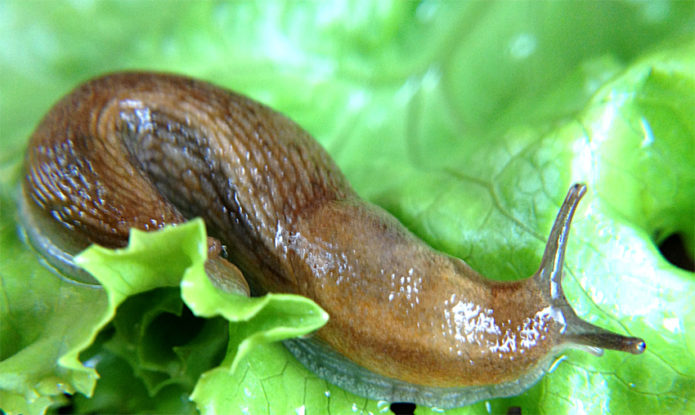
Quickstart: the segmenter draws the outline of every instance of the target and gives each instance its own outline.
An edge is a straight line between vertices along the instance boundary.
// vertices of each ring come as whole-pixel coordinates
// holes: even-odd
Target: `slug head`
[[[562,281],[565,252],[567,247],[571,221],[577,206],[582,197],[586,192],[586,186],[582,184],[574,184],[570,188],[553,225],[539,269],[533,277],[546,298],[550,301],[552,307],[560,311],[565,321],[565,327],[561,335],[562,342],[575,347],[584,348],[597,355],[601,355],[604,349],[616,350],[636,354],[642,353],[646,348],[645,342],[641,338],[623,336],[606,330],[591,324],[579,318],[566,300],[562,288]]]

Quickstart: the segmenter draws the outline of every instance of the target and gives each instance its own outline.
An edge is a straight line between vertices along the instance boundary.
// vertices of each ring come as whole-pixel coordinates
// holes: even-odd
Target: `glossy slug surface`
[[[302,129],[286,117],[250,99],[206,83],[171,75],[140,73],[108,75],[82,85],[57,104],[34,132],[26,158],[27,177],[23,185],[25,226],[49,220],[58,226],[47,230],[26,230],[34,245],[62,247],[66,238],[80,248],[91,242],[113,247],[125,246],[130,227],[148,230],[201,215],[209,228],[211,257],[226,265],[219,256],[221,243],[227,246],[230,261],[242,269],[254,293],[281,292],[300,294],[313,299],[330,314],[330,321],[310,339],[287,341],[287,346],[306,366],[333,383],[370,398],[394,401],[410,401],[443,407],[464,405],[480,399],[517,393],[537,381],[558,349],[572,345],[623,350],[638,353],[645,349],[642,340],[612,334],[579,319],[568,305],[561,290],[562,263],[572,214],[586,188],[581,184],[572,186],[556,220],[538,273],[523,282],[503,283],[486,280],[462,261],[431,249],[382,209],[361,201],[325,151]],[[57,249],[42,249],[49,255]]]

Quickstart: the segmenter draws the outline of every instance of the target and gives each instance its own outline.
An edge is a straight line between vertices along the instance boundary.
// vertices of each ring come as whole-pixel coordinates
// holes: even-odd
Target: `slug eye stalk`
[[[551,300],[553,306],[562,311],[566,324],[566,328],[562,335],[565,342],[576,347],[584,348],[590,352],[599,356],[603,354],[603,349],[609,349],[638,354],[642,353],[646,348],[645,342],[639,338],[620,335],[591,324],[579,318],[566,300],[562,287],[563,271],[565,254],[568,244],[571,223],[578,204],[587,191],[586,185],[578,183],[571,186],[557,216],[549,236],[539,270],[533,275],[541,288]]]

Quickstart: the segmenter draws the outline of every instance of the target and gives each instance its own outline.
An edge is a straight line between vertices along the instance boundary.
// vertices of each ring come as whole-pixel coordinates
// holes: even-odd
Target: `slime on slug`
[[[26,156],[26,173],[19,205],[27,238],[53,265],[80,282],[95,283],[91,276],[72,263],[72,256],[93,242],[110,247],[125,247],[130,228],[153,230],[197,216],[204,218],[209,235],[208,275],[219,286],[246,293],[284,292],[308,296],[330,314],[330,321],[309,338],[286,340],[285,345],[306,367],[330,382],[359,395],[378,400],[403,401],[444,408],[466,405],[480,400],[517,394],[530,387],[548,370],[554,356],[567,347],[582,347],[598,355],[605,348],[639,354],[646,348],[642,339],[615,334],[579,319],[566,300],[560,283],[572,216],[587,187],[581,184],[571,185],[553,226],[538,271],[527,279],[513,282],[492,281],[480,275],[463,261],[432,249],[385,211],[360,199],[325,150],[303,129],[281,114],[242,95],[203,82],[179,76],[149,73],[117,73],[82,84],[53,107],[33,133]],[[223,244],[229,248],[229,258],[221,254]],[[248,280],[238,278],[237,266]]]

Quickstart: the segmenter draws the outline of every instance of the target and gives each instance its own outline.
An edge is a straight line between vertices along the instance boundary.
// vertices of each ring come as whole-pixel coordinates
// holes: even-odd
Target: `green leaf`
[[[198,219],[158,232],[147,233],[133,230],[128,248],[116,251],[93,246],[77,256],[76,261],[98,279],[111,299],[112,304],[119,305],[127,296],[129,301],[119,308],[119,317],[113,322],[118,334],[106,344],[107,348],[122,355],[123,359],[130,360],[137,377],[142,379],[152,396],[173,383],[188,385],[190,390],[202,373],[194,370],[193,377],[186,371],[190,358],[198,357],[189,350],[200,351],[200,340],[196,341],[193,333],[185,333],[193,324],[178,319],[167,325],[161,320],[162,312],[178,314],[184,301],[194,314],[208,318],[222,316],[231,322],[228,348],[232,357],[231,369],[256,345],[303,335],[320,328],[328,319],[327,314],[314,303],[306,298],[290,295],[269,294],[259,298],[250,298],[216,289],[208,278],[203,265],[206,258],[207,238],[203,221]],[[138,299],[135,295],[156,288],[181,285],[181,294],[161,290]],[[204,368],[212,368],[216,362],[210,360]],[[139,333],[128,333],[134,326]],[[137,349],[135,356],[127,351]],[[209,336],[203,336],[204,341],[210,342]],[[127,324],[118,324],[123,319]]]
[[[256,347],[234,370],[230,370],[231,362],[225,361],[220,368],[214,369],[202,376],[192,396],[202,414],[225,413],[313,413],[345,413],[351,411],[359,413],[383,413],[388,411],[389,403],[384,401],[374,402],[351,394],[311,374],[280,344],[275,343]]]
[[[328,322],[328,314],[312,301],[300,296],[284,294],[267,294],[259,298],[248,298],[238,294],[230,294],[216,289],[204,274],[190,274],[185,276],[182,282],[182,297],[191,310],[198,315],[207,317],[222,316],[232,323],[230,327],[230,340],[229,349],[233,358],[229,371],[233,372],[241,359],[255,346],[304,335],[316,330]]]
[[[160,2],[98,1],[75,4],[7,0],[0,4],[0,134],[0,407],[8,413],[39,413],[66,400],[62,392],[94,394],[90,400],[74,399],[75,412],[181,412],[190,410],[180,399],[193,391],[199,410],[263,413],[382,413],[388,404],[367,401],[326,384],[298,365],[279,344],[261,344],[320,325],[322,314],[300,299],[255,299],[238,304],[203,283],[203,275],[160,275],[150,288],[128,278],[113,282],[113,291],[96,290],[62,281],[44,268],[17,237],[14,198],[27,136],[53,102],[87,77],[125,68],[167,70],[204,78],[251,95],[294,118],[324,144],[362,196],[387,208],[429,244],[462,258],[485,275],[498,279],[520,279],[535,271],[553,218],[570,181],[586,181],[590,189],[576,216],[567,259],[565,291],[577,313],[600,326],[645,337],[648,352],[637,357],[608,351],[601,359],[579,351],[567,352],[541,383],[518,397],[484,402],[446,413],[505,413],[510,406],[521,406],[524,413],[695,413],[695,312],[691,299],[695,276],[666,262],[655,246],[670,234],[681,233],[691,257],[695,254],[695,160],[694,3],[678,1],[622,2],[384,2],[176,2],[174,7],[161,7]],[[123,301],[113,320],[97,338],[97,331],[109,321],[109,299]],[[282,305],[304,307],[306,317],[278,315]],[[168,328],[180,324],[188,329],[169,343]],[[128,273],[145,268],[142,258],[126,261]],[[131,407],[115,398],[125,393],[134,397]],[[199,281],[178,288],[181,278]],[[130,282],[145,293],[128,292]],[[189,246],[198,256],[205,245]],[[418,415],[437,412],[419,407]]]
[[[108,301],[103,291],[66,282],[39,264],[35,255],[18,240],[14,217],[15,210],[4,192],[0,212],[0,244],[2,251],[0,262],[0,355],[0,407],[7,413],[42,413],[48,406],[65,401],[64,393],[91,393],[97,378],[95,370],[72,359],[63,359],[67,355],[74,356],[80,348],[89,344],[95,333],[94,329]]]
[[[96,368],[100,375],[100,379],[92,397],[88,398],[83,395],[76,395],[72,401],[71,413],[113,413],[117,411],[121,413],[160,413],[193,414],[197,413],[194,404],[187,399],[189,388],[176,384],[167,385],[154,394],[149,393],[141,378],[134,375],[130,365],[104,348],[102,344],[96,343],[94,348],[100,348],[98,354],[90,357],[90,361],[98,361]]]

